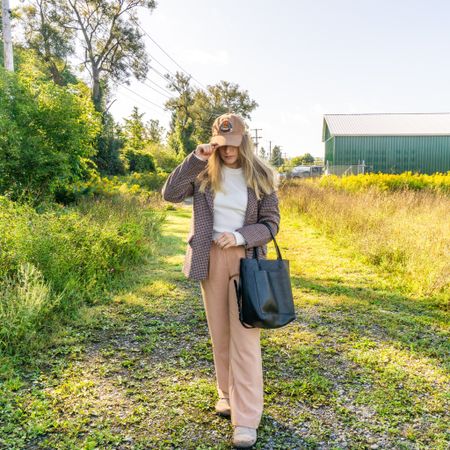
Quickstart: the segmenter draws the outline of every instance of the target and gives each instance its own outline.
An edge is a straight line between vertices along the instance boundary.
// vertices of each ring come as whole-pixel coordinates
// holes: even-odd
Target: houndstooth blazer
[[[195,177],[206,167],[207,161],[200,160],[192,151],[180,165],[175,168],[169,176],[162,189],[163,200],[176,203],[181,202],[187,197],[193,196],[193,211],[191,221],[191,228],[187,238],[187,246],[182,271],[189,279],[200,280],[208,278],[210,248],[212,244],[214,214],[214,194],[208,187],[203,194],[199,190],[199,184]],[[258,258],[266,259],[267,249],[267,244],[271,239],[270,232],[266,226],[257,222],[264,221],[268,223],[274,235],[278,234],[280,218],[278,198],[276,191],[264,196],[258,201],[254,189],[247,187],[248,196],[247,207],[243,226],[235,231],[241,233],[245,239],[246,257],[253,258],[253,247],[257,247]]]

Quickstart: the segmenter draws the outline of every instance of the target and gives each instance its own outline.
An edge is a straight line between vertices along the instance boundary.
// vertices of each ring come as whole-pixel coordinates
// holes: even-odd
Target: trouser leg
[[[235,247],[230,249],[228,262],[231,270],[231,277],[228,284],[229,317],[230,329],[230,346],[229,350],[230,364],[230,399],[232,424],[234,425],[258,428],[261,419],[263,407],[263,381],[262,362],[260,342],[260,328],[246,329],[239,320],[236,294],[233,279],[238,280],[240,258],[244,256],[245,251],[243,247]]]
[[[239,321],[236,295],[233,279],[238,280],[240,259],[246,255],[243,246],[234,247],[224,250],[213,244],[211,247],[208,279],[202,280],[200,284],[212,343],[217,386],[219,397],[230,399],[232,425],[258,428],[263,408],[263,379],[260,340],[260,328],[246,329]]]
[[[212,344],[218,394],[220,398],[229,398],[229,349],[230,333],[228,315],[228,272],[226,266],[225,254],[219,247],[214,244],[211,247],[208,279],[201,281],[201,288],[208,326]]]

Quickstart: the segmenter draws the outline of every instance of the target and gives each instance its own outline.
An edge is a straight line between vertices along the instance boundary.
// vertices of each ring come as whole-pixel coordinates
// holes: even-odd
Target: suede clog
[[[238,448],[248,448],[252,446],[256,443],[257,438],[257,434],[256,429],[243,426],[235,426],[234,428],[233,441],[233,445]]]
[[[218,414],[225,417],[230,417],[231,415],[231,411],[229,401],[227,398],[220,398],[217,402],[215,406],[215,409]]]

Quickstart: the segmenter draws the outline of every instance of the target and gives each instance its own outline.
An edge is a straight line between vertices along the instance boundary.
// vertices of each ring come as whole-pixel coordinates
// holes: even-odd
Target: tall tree
[[[161,144],[164,139],[165,131],[165,127],[161,126],[159,120],[153,119],[151,119],[147,122],[146,127],[148,138],[148,140],[153,143],[160,144]]]
[[[181,72],[177,72],[174,78],[167,76],[170,81],[168,87],[177,95],[173,98],[168,100],[165,105],[167,109],[171,111],[171,115],[170,130],[168,140],[169,146],[178,154],[182,154],[186,155],[196,147],[196,142],[193,137],[194,131],[194,119],[192,111],[192,106],[194,99],[195,91],[190,83],[190,77],[185,75]]]
[[[123,137],[121,134],[120,126],[114,119],[111,113],[107,112],[102,114],[102,130],[97,142],[97,153],[93,158],[100,172],[104,174],[111,174],[113,175],[125,173],[125,168],[123,162],[120,157],[122,148],[124,144]]]
[[[40,56],[46,60],[55,82],[61,84],[61,71],[68,56],[76,52],[76,45],[83,51],[83,67],[90,75],[92,86],[92,97],[96,110],[103,113],[106,109],[106,99],[109,89],[113,83],[126,83],[132,75],[139,79],[144,79],[148,71],[149,62],[143,37],[138,24],[137,9],[144,8],[151,10],[156,7],[155,0],[28,0],[22,10],[25,21],[25,39],[27,45],[37,51]]]
[[[259,105],[255,101],[250,98],[247,90],[241,90],[238,84],[222,80],[218,83],[214,85],[209,85],[206,90],[196,90],[194,98],[194,102],[192,106],[192,113],[195,125],[195,132],[194,137],[199,142],[206,142],[210,139],[211,133],[211,128],[215,118],[224,113],[231,112],[238,114],[249,120],[251,112]]]
[[[272,150],[272,154],[270,162],[274,167],[279,167],[282,165],[284,161],[282,157],[281,148],[278,146],[274,146]]]
[[[260,152],[259,150],[259,155],[262,159],[266,160],[268,157],[268,155],[264,147],[261,147]]]
[[[145,126],[143,119],[144,113],[139,113],[138,107],[134,107],[130,117],[125,119],[125,124],[123,128],[123,133],[125,145],[122,152],[128,168],[131,172],[155,171],[155,166],[154,159],[146,147],[150,141],[148,138],[148,131]]]
[[[305,153],[302,158],[303,162],[303,164],[314,164],[314,160],[315,160],[313,156],[309,153]]]
[[[189,153],[198,143],[208,142],[211,136],[211,128],[216,117],[227,112],[233,112],[241,115],[245,118],[250,118],[250,113],[258,106],[256,102],[250,98],[247,90],[241,90],[238,84],[222,81],[215,85],[208,86],[206,90],[194,89],[190,84],[190,78],[178,72],[175,78],[171,79],[170,88],[176,93],[176,97],[166,102],[166,108],[172,112],[172,116],[169,139],[169,145],[178,152]]]
[[[70,12],[67,8],[60,8],[56,0],[31,0],[26,4],[22,8],[19,16],[24,28],[24,38],[27,45],[30,49],[34,50],[44,64],[54,82],[62,86],[66,84],[68,80],[75,82],[74,77],[69,78],[68,73],[68,58],[75,50],[74,42],[75,36],[75,30],[64,26],[71,21]]]
[[[156,7],[156,2],[152,0],[52,0],[59,3],[60,7],[71,11],[72,20],[66,26],[79,32],[84,52],[84,67],[89,71],[92,81],[92,96],[96,110],[101,112],[105,111],[105,97],[110,83],[120,83],[127,82],[130,76],[134,75],[137,79],[144,79],[148,71],[149,63],[142,34],[139,29],[137,11],[139,7],[151,10]]]
[[[136,151],[142,151],[145,147],[147,142],[146,129],[143,121],[143,117],[145,113],[139,113],[138,107],[134,106],[130,117],[125,119],[124,131],[123,132],[126,142],[126,146]]]

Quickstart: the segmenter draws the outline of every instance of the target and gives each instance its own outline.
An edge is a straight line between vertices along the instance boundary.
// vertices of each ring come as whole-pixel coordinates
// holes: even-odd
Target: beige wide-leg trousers
[[[236,246],[225,249],[221,249],[218,245],[212,242],[210,253],[209,272],[208,278],[200,282],[203,300],[207,318],[208,327],[212,342],[214,362],[216,374],[216,381],[219,397],[229,399],[231,408],[231,420],[233,425],[258,428],[261,418],[263,407],[263,379],[260,340],[260,329],[256,328],[250,329],[245,328],[239,321],[236,295],[233,280],[239,280],[239,262],[241,257],[245,257],[245,246]]]

